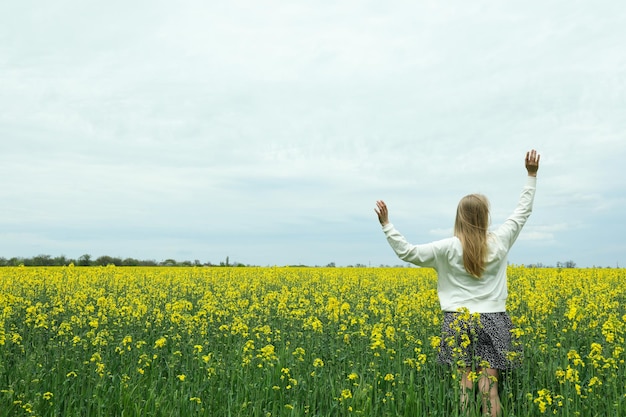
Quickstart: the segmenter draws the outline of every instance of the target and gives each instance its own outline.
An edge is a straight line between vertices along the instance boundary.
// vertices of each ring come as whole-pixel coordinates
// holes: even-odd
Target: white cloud
[[[534,225],[530,224],[526,226],[518,238],[523,241],[540,241],[548,243],[555,242],[555,235],[560,232],[569,231],[580,227],[573,227],[565,223],[556,223],[558,224],[540,225]]]

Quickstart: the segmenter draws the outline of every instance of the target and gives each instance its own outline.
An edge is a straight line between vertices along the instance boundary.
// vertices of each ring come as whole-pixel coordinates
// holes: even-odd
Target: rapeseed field
[[[226,268],[70,267],[0,268],[0,416],[249,416],[253,417],[308,416],[460,416],[458,370],[437,364],[442,316],[437,299],[436,276],[433,270],[412,268]],[[535,269],[510,266],[508,310],[516,326],[515,333],[524,346],[522,366],[502,376],[500,395],[505,416],[625,416],[626,408],[625,326],[626,322],[626,271],[619,269]],[[479,398],[469,407],[468,415],[480,415]]]

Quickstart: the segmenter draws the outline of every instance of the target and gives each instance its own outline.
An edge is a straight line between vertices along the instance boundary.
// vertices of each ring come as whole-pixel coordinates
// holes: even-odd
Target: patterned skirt
[[[483,368],[489,368],[503,370],[513,369],[521,365],[523,354],[523,347],[517,337],[512,333],[513,325],[509,316],[506,312],[490,313],[444,312],[444,316],[438,361],[444,364],[454,364],[460,367]]]

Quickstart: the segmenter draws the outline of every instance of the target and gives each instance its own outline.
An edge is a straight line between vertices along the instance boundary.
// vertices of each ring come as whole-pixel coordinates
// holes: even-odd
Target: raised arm
[[[396,230],[394,226],[390,223],[388,209],[384,201],[378,200],[374,209],[377,215],[388,242],[398,257],[404,261],[412,263],[419,266],[434,267],[435,257],[435,251],[436,245],[430,244],[414,245],[408,242],[402,234]]]
[[[526,153],[525,162],[525,166],[528,173],[528,177],[519,199],[517,206],[514,211],[500,227],[494,232],[508,249],[513,245],[531,213],[533,205],[536,186],[536,178],[539,165],[540,156],[534,149]]]

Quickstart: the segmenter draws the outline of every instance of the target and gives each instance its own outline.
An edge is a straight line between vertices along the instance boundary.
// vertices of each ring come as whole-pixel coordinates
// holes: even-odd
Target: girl
[[[389,222],[388,209],[384,201],[378,200],[375,211],[389,244],[401,260],[421,266],[435,268],[438,276],[438,295],[444,316],[439,357],[441,363],[460,364],[462,373],[461,384],[461,405],[466,409],[468,398],[467,390],[474,388],[474,380],[478,380],[478,387],[483,396],[483,412],[495,416],[500,415],[501,409],[497,383],[500,370],[506,370],[518,365],[519,350],[514,344],[511,336],[512,324],[505,308],[507,297],[507,255],[531,213],[536,187],[536,179],[540,157],[534,149],[526,153],[525,162],[528,178],[516,208],[511,216],[493,232],[488,231],[489,221],[489,204],[486,197],[476,194],[466,195],[458,204],[454,229],[454,237],[421,245],[411,245]]]

